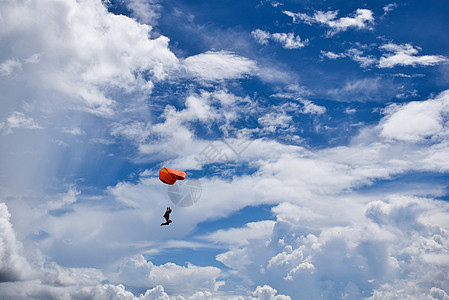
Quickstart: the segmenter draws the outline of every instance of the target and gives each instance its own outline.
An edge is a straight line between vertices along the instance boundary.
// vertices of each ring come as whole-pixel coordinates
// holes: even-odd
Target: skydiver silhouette
[[[167,207],[167,210],[166,210],[164,215],[162,216],[164,217],[166,221],[165,223],[161,223],[161,226],[165,225],[169,225],[172,221],[171,219],[170,221],[170,214],[172,211],[170,207]]]

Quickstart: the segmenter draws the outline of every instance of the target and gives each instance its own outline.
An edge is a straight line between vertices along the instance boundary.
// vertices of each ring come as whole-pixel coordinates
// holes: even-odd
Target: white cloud
[[[182,63],[182,64],[188,75],[192,76],[201,80],[210,81],[220,81],[230,79],[237,79],[245,76],[254,74],[257,68],[255,62],[247,58],[239,56],[230,52],[224,51],[214,52],[213,50],[193,56],[187,57]]]
[[[82,129],[78,127],[75,127],[70,129],[66,128],[64,128],[63,127],[62,132],[72,135],[81,135],[85,134],[85,133]]]
[[[157,25],[161,12],[163,8],[162,7],[157,0],[126,0],[128,9],[132,10],[132,16],[136,18],[139,22],[144,23],[150,25]]]
[[[363,68],[368,68],[374,66],[378,68],[392,68],[398,66],[432,66],[448,62],[449,60],[447,57],[440,55],[426,55],[420,56],[416,55],[422,50],[409,44],[398,45],[393,43],[390,43],[379,46],[378,48],[385,53],[379,58],[372,55],[367,55],[363,52],[369,47],[362,45],[357,45],[359,47],[351,48],[342,53],[336,53],[328,51],[321,51],[322,56],[332,60],[347,57],[358,63]]]
[[[448,288],[444,280],[448,265],[447,204],[431,199],[406,196],[415,193],[444,194],[444,184],[424,190],[396,187],[404,196],[365,195],[363,189],[381,178],[385,180],[415,171],[448,172],[447,92],[433,99],[388,108],[382,121],[376,126],[362,128],[360,135],[345,146],[312,151],[266,139],[235,139],[236,143],[250,142],[250,147],[239,157],[233,156],[230,162],[249,166],[252,173],[222,179],[202,178],[204,196],[200,206],[173,210],[173,226],[160,230],[161,213],[168,200],[166,190],[158,184],[155,170],[143,172],[136,182],[120,182],[93,196],[80,194],[74,187],[52,198],[39,195],[25,195],[29,206],[17,203],[16,198],[5,198],[14,206],[19,234],[31,249],[38,247],[48,258],[29,259],[38,274],[30,279],[24,277],[27,262],[12,228],[9,213],[0,206],[1,272],[17,281],[0,283],[1,292],[14,299],[45,298],[78,298],[166,299],[171,296],[180,298],[175,289],[187,281],[182,297],[199,298],[226,297],[233,284],[250,287],[241,291],[247,296],[257,286],[253,296],[263,299],[288,299],[276,294],[301,295],[317,298],[359,298],[396,292],[410,295],[446,297]],[[255,62],[228,52],[209,52],[188,58],[180,63],[169,50],[167,38],[148,40],[149,27],[139,25],[131,20],[108,14],[96,1],[47,1],[48,11],[42,7],[40,1],[18,1],[5,4],[5,9],[25,13],[20,21],[8,20],[0,32],[11,30],[11,44],[27,40],[32,47],[16,57],[2,54],[2,83],[30,83],[36,86],[29,92],[39,100],[52,94],[42,90],[45,85],[57,91],[63,102],[69,101],[72,109],[83,109],[99,114],[112,114],[118,101],[109,90],[123,89],[130,93],[151,92],[151,84],[172,77],[182,68],[184,76],[196,77],[200,81],[217,82],[254,74]],[[195,167],[194,158],[211,142],[197,138],[191,123],[200,122],[205,130],[211,123],[227,126],[235,119],[239,102],[251,101],[223,91],[193,93],[185,98],[185,108],[166,107],[160,124],[144,118],[117,118],[111,132],[115,138],[126,138],[142,156],[150,157],[157,153],[157,160],[175,158],[178,165]],[[225,248],[216,258],[233,270],[225,272],[216,267],[168,263],[157,265],[143,258],[139,253],[156,253],[165,247],[207,247],[207,242],[216,242]],[[274,205],[275,221],[258,221],[236,228],[207,233],[202,244],[182,240],[191,235],[199,222],[225,217],[246,206],[256,206],[264,203]],[[5,112],[1,129],[47,127],[46,116],[38,118],[31,105]],[[382,80],[374,78],[366,81],[352,81],[343,92],[369,95],[386,87]],[[63,116],[75,121],[54,127],[56,132],[69,134],[72,139],[91,136],[91,132],[77,122],[78,114]],[[265,128],[283,128],[291,123],[288,114],[273,114],[263,117]],[[90,157],[86,150],[74,147],[72,152],[65,152],[72,160],[55,160],[63,166],[78,171],[75,160]],[[325,108],[308,101],[295,107],[304,113],[325,113]],[[94,265],[99,268],[67,268],[45,260],[78,263],[84,265]],[[47,215],[48,210],[70,207],[72,211],[61,216]],[[123,283],[148,291],[137,298]],[[38,177],[27,166],[17,178]],[[338,21],[332,13],[322,15],[323,22]],[[46,146],[47,155],[39,158],[44,161],[54,154],[54,147]],[[34,23],[36,37],[23,34],[33,28],[28,22]],[[78,98],[86,94],[99,96],[99,100]],[[423,127],[419,129],[413,121],[415,117],[422,121]],[[353,57],[362,60],[366,55],[353,52]],[[54,31],[43,25],[47,23],[57,24]],[[340,30],[359,27],[352,25],[345,28],[341,19]],[[105,131],[105,121],[94,124]],[[51,170],[47,172],[53,180],[58,172]],[[35,14],[28,4],[43,10]],[[122,261],[117,270],[110,266]],[[11,9],[17,3],[24,7]],[[47,102],[44,109],[54,107]]]
[[[289,49],[298,49],[303,47],[308,44],[308,39],[303,42],[299,36],[296,36],[292,33],[275,33],[271,35],[271,39],[275,41],[280,43],[284,48]]]
[[[328,57],[326,58],[334,60],[336,59],[345,57],[347,56],[343,53],[339,53],[339,54],[329,51],[321,51],[321,55],[324,57]]]
[[[6,132],[5,133],[9,134],[13,132],[13,129],[43,129],[43,127],[42,127],[35,122],[31,117],[27,117],[24,113],[15,111],[17,112],[13,112],[7,119],[6,122],[0,122],[0,130],[4,130]]]
[[[333,89],[328,90],[327,92],[333,99],[345,101],[385,101],[385,99],[390,99],[396,95],[399,87],[395,86],[392,82],[381,77],[366,77],[368,78],[350,80],[343,83],[343,86]]]
[[[0,282],[16,281],[32,277],[33,273],[27,261],[21,253],[21,244],[17,239],[14,230],[10,221],[11,216],[5,203],[0,203],[0,278]]]
[[[135,121],[129,124],[123,123],[117,123],[112,127],[111,134],[116,137],[121,137],[133,142],[142,157],[150,157],[156,153],[166,159],[173,159],[180,156],[185,158],[192,156],[190,159],[184,159],[184,163],[189,168],[194,168],[197,163],[193,160],[193,156],[199,154],[211,141],[201,140],[196,138],[191,123],[194,122],[201,122],[205,127],[215,122],[227,122],[228,119],[233,119],[234,116],[232,111],[218,111],[214,105],[218,102],[225,105],[232,106],[233,101],[236,101],[232,95],[222,91],[212,93],[206,92],[188,95],[185,100],[185,109],[178,110],[174,107],[167,104],[162,115],[164,121],[159,123],[153,124],[149,122],[143,122]]]
[[[59,0],[37,1],[9,1],[2,6],[3,25],[0,31],[3,38],[2,44],[7,45],[1,57],[1,74],[16,82],[21,82],[38,95],[37,91],[46,91],[50,90],[60,92],[63,96],[57,97],[59,102],[64,101],[73,109],[79,109],[102,115],[109,115],[113,113],[116,102],[106,91],[117,90],[128,92],[147,92],[153,81],[164,80],[169,69],[177,66],[178,60],[168,48],[168,39],[162,35],[156,39],[148,39],[151,27],[140,24],[129,18],[108,13],[100,0],[90,1]],[[15,52],[14,58],[6,54]],[[26,47],[21,46],[22,41],[26,41]],[[23,49],[17,52],[12,49]],[[57,101],[54,105],[61,105]]]
[[[384,13],[382,17],[383,17],[389,13],[390,12],[394,10],[398,7],[398,4],[394,3],[391,3],[383,7]]]
[[[331,216],[327,215],[319,219],[306,217],[292,218],[303,208],[290,204],[285,208],[275,207],[273,211],[292,214],[287,223],[279,215],[271,237],[260,241],[256,240],[219,255],[217,259],[236,271],[242,278],[249,278],[257,283],[263,281],[266,273],[272,279],[271,285],[297,297],[317,297],[336,298],[346,295],[356,298],[369,297],[373,291],[376,299],[381,299],[393,291],[399,295],[434,295],[443,294],[449,287],[444,279],[449,255],[449,245],[447,241],[449,231],[445,222],[439,222],[434,218],[440,209],[447,211],[449,207],[444,203],[429,199],[408,197],[394,197],[372,202],[359,194],[357,202],[347,206],[340,202],[350,213]],[[415,285],[409,290],[401,288],[406,285]],[[329,201],[323,201],[320,205],[330,205]]]
[[[281,44],[283,48],[288,49],[299,49],[305,47],[308,43],[308,39],[302,41],[299,35],[294,36],[294,33],[271,33],[264,31],[260,29],[255,30],[250,33],[256,40],[259,44],[263,45],[267,45],[269,40],[276,42]]]
[[[318,114],[316,115],[324,114],[326,111],[326,107],[318,105],[309,100],[300,100],[304,106],[301,111],[302,113],[307,114]]]
[[[81,192],[76,189],[76,187],[72,186],[72,188],[71,186],[67,192],[68,193],[56,195],[54,200],[49,200],[46,204],[48,210],[56,210],[64,207],[65,206],[75,203],[77,199],[77,197]]]
[[[377,66],[380,68],[392,68],[396,66],[431,66],[443,63],[448,62],[449,60],[448,58],[440,55],[429,55],[417,56],[417,55],[421,49],[416,47],[414,47],[410,44],[404,44],[400,45],[389,43],[379,47],[380,49],[385,51],[386,53],[380,58]]]
[[[20,69],[22,65],[19,61],[13,59],[9,59],[0,64],[0,75],[3,76],[8,76],[14,72]]]
[[[253,291],[253,296],[257,296],[256,300],[257,299],[262,300],[288,300],[292,299],[288,296],[282,295],[276,295],[277,291],[277,290],[267,285],[263,285],[265,286],[258,286],[254,292]]]
[[[356,62],[363,68],[369,67],[373,65],[377,62],[377,59],[373,56],[371,55],[365,56],[362,51],[358,49],[352,48],[353,49],[349,49],[346,53],[348,57],[349,57]]]
[[[212,242],[217,243],[221,243],[228,244],[234,246],[238,246],[247,245],[251,240],[256,239],[261,239],[266,240],[272,233],[274,222],[272,221],[262,221],[258,222],[247,223],[244,228],[233,228],[224,230],[220,230],[211,234],[206,235],[201,237]]]
[[[21,71],[23,66],[27,64],[31,64],[38,63],[40,55],[39,54],[35,54],[27,58],[22,61],[17,59],[9,59],[5,61],[0,64],[0,76],[7,76],[14,75],[14,73]]]
[[[402,141],[417,142],[422,141],[427,138],[434,139],[439,139],[443,136],[449,136],[448,118],[449,114],[449,92],[445,91],[433,99],[425,101],[415,101],[402,105],[391,105],[385,109],[386,115],[383,120],[379,125],[381,132],[381,136]]]
[[[307,24],[311,25],[315,23],[330,27],[330,29],[326,35],[330,37],[338,33],[346,31],[351,28],[358,30],[365,29],[370,29],[374,22],[374,19],[372,11],[367,9],[357,9],[353,16],[344,17],[337,19],[338,11],[329,11],[325,12],[321,11],[316,11],[312,17],[308,15],[303,13],[295,13],[288,11],[283,11],[283,13],[293,18],[293,22],[296,23],[303,22]]]
[[[33,254],[34,265],[31,266],[21,252],[21,245],[18,241],[10,220],[10,215],[7,207],[4,203],[0,203],[0,238],[2,242],[0,246],[0,286],[3,296],[18,299],[46,299],[50,298],[73,299],[128,299],[132,300],[153,299],[199,299],[215,297],[226,297],[226,292],[217,291],[225,283],[216,279],[223,275],[221,270],[215,267],[201,267],[190,264],[186,266],[180,266],[173,263],[168,263],[158,266],[146,260],[140,254],[125,260],[112,272],[105,274],[96,268],[71,268],[63,267],[54,262],[47,262],[38,251]],[[276,296],[276,291],[267,285],[263,287],[257,287],[253,294],[256,298],[250,299],[290,299],[280,295]],[[124,285],[135,287],[147,287],[146,291],[138,296],[127,290]],[[120,282],[115,284],[101,283],[106,280]],[[232,293],[228,296],[236,297],[236,293]],[[272,298],[266,298],[268,294]]]
[[[366,68],[370,67],[374,65],[378,62],[377,58],[371,55],[364,55],[363,51],[357,48],[352,48],[345,51],[347,52],[341,53],[336,53],[328,51],[321,51],[322,58],[323,57],[325,57],[329,59],[333,60],[341,58],[346,58],[348,57],[358,63],[362,68]]]
[[[146,261],[143,256],[139,255],[128,259],[121,264],[118,271],[114,276],[116,281],[132,286],[150,286],[161,285],[171,294],[188,294],[196,290],[213,292],[223,283],[217,280],[222,275],[221,269],[214,267],[201,267],[193,265],[189,263],[185,266],[180,266],[173,263],[168,263],[158,266],[153,264],[149,261]]]
[[[257,29],[253,31],[252,30],[251,34],[256,41],[260,44],[263,45],[267,45],[271,37],[271,33],[268,32],[260,29]]]
[[[254,140],[250,147],[239,159],[257,169],[252,175],[235,176],[229,180],[202,179],[204,184],[201,208],[174,210],[174,224],[183,224],[176,228],[176,236],[188,235],[199,222],[226,216],[246,206],[267,203],[277,205],[273,210],[277,217],[274,227],[268,222],[259,239],[250,239],[256,226],[250,225],[221,232],[225,237],[219,242],[230,245],[228,251],[218,255],[217,259],[236,272],[223,274],[218,270],[195,266],[163,265],[157,266],[139,257],[130,266],[127,262],[120,274],[130,282],[149,282],[147,274],[154,274],[161,281],[170,279],[176,281],[193,275],[192,280],[212,294],[228,288],[227,276],[241,277],[250,286],[269,284],[284,294],[335,297],[347,294],[356,298],[365,297],[385,284],[397,280],[396,288],[409,281],[406,276],[416,269],[419,278],[412,281],[424,284],[435,281],[434,288],[447,290],[447,286],[423,271],[429,267],[438,277],[446,267],[447,231],[446,205],[431,199],[404,196],[400,197],[375,195],[369,196],[353,191],[368,186],[377,179],[385,179],[411,171],[448,171],[449,167],[447,160],[447,138],[444,134],[444,127],[435,132],[440,138],[430,145],[415,145],[383,139],[380,126],[399,110],[391,108],[379,125],[367,128],[347,146],[311,151],[296,146],[284,145],[268,140]],[[108,249],[117,249],[117,238],[120,245],[145,240],[150,234],[153,243],[167,238],[155,230],[150,223],[161,217],[158,212],[163,210],[167,198],[162,188],[158,188],[157,178],[146,178],[136,183],[123,182],[109,189],[112,200],[129,199],[137,209],[113,212],[94,209],[88,204],[77,203],[74,208],[76,213],[53,220],[53,224],[39,224],[52,235],[47,242],[61,240],[70,244],[64,248],[59,244],[46,249],[70,250],[74,253],[85,247],[94,247],[93,240],[103,245],[91,251],[102,253]],[[181,120],[197,120],[197,115],[190,112],[172,111]],[[441,111],[441,106],[434,106],[431,99],[425,101],[431,110]],[[197,96],[202,108],[212,98]],[[419,262],[422,268],[409,263],[403,255]],[[215,280],[206,282],[202,270]],[[210,232],[209,237],[220,239],[221,235]],[[83,241],[84,245],[76,246],[69,241]],[[144,232],[135,232],[136,227],[145,228]],[[192,111],[205,111],[192,105]],[[158,249],[157,244],[144,250]],[[164,277],[168,269],[173,276]],[[444,92],[435,99],[446,97]],[[419,289],[420,293],[427,294],[427,290]],[[221,281],[227,281],[225,286],[220,285]],[[171,291],[171,287],[167,284],[166,291]],[[144,130],[137,130],[139,137]],[[98,228],[99,219],[103,227]],[[115,280],[116,285],[123,280]]]

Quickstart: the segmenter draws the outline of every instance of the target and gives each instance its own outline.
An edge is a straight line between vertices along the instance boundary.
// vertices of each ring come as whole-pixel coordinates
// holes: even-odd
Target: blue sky
[[[0,0],[0,242],[0,296],[22,299],[394,299],[445,299],[449,297],[449,208],[448,204],[449,154],[449,28],[447,1],[240,1],[76,0],[14,1]],[[170,189],[156,178],[162,166],[187,171],[188,178]],[[165,207],[172,206],[172,224],[160,227]]]

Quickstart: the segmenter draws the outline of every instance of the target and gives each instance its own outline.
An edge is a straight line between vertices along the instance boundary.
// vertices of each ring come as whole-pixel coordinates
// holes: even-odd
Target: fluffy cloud
[[[127,0],[126,5],[132,12],[132,16],[136,18],[139,22],[144,23],[150,25],[156,25],[160,16],[162,9],[162,7],[157,0]]]
[[[321,11],[316,11],[312,17],[304,13],[294,13],[290,11],[283,11],[285,15],[292,17],[294,23],[304,22],[305,23],[311,25],[315,23],[329,27],[331,29],[327,32],[327,36],[331,37],[337,33],[346,31],[351,28],[359,30],[364,29],[370,29],[374,21],[373,12],[367,9],[357,9],[353,16],[344,17],[337,19],[338,11],[329,11],[325,12]]]
[[[253,293],[254,296],[257,296],[257,299],[264,300],[288,300],[292,299],[288,296],[282,295],[276,295],[277,291],[277,290],[267,285],[263,285],[265,286],[258,286],[254,292]]]
[[[448,62],[449,60],[447,57],[440,55],[423,55],[421,56],[417,55],[421,49],[410,44],[405,44],[399,45],[392,43],[388,43],[378,47],[383,53],[381,57],[379,58],[373,55],[367,55],[363,52],[370,48],[365,45],[358,45],[358,47],[348,49],[345,53],[336,53],[328,51],[321,51],[323,57],[334,60],[335,59],[344,58],[348,57],[358,63],[363,68],[375,67],[380,68],[393,68],[397,66],[410,66],[414,67],[421,66],[432,66]]]
[[[158,266],[146,260],[140,255],[124,260],[113,273],[103,274],[99,269],[89,268],[71,268],[63,267],[54,262],[48,262],[42,257],[38,259],[34,258],[35,262],[32,267],[20,251],[20,244],[17,240],[14,230],[9,220],[10,216],[7,206],[0,202],[0,240],[2,241],[0,249],[0,286],[3,296],[18,299],[46,299],[50,298],[77,299],[127,299],[131,300],[156,299],[211,299],[216,296],[221,297],[227,296],[216,290],[225,283],[216,279],[223,274],[221,270],[215,267],[200,267],[190,264],[185,267],[170,263]],[[253,293],[255,297],[245,298],[254,300],[261,299],[290,299],[289,297],[280,295],[276,296],[277,291],[269,286],[257,287]],[[126,289],[124,284],[131,287],[153,286],[138,296]],[[116,284],[104,283],[104,281],[115,281],[120,283]],[[41,256],[37,251],[33,256]],[[234,292],[232,297],[236,297]]]
[[[299,49],[305,47],[308,43],[307,39],[303,41],[301,40],[300,36],[296,36],[292,33],[271,33],[264,31],[260,29],[255,30],[250,33],[258,43],[262,45],[267,45],[269,40],[276,42],[281,44],[283,48],[288,49]]]
[[[292,128],[290,112],[276,109],[257,110],[260,103],[247,97],[239,97],[224,90],[210,91],[227,79],[238,79],[258,72],[255,62],[230,52],[212,51],[178,60],[168,48],[168,38],[148,39],[151,28],[126,17],[109,14],[99,1],[7,1],[2,9],[0,34],[5,50],[0,58],[0,84],[20,86],[14,92],[21,95],[10,100],[3,96],[1,129],[15,134],[3,135],[2,152],[2,168],[16,151],[14,138],[29,140],[18,134],[47,132],[50,126],[59,134],[70,135],[64,143],[97,143],[104,134],[118,144],[101,150],[74,146],[60,161],[52,158],[58,154],[45,135],[40,141],[43,152],[33,153],[15,178],[39,180],[43,177],[53,180],[60,174],[57,164],[72,171],[62,179],[66,193],[54,192],[55,196],[40,197],[39,189],[23,189],[27,203],[0,189],[16,213],[17,229],[29,252],[38,247],[47,257],[22,252],[5,205],[0,205],[0,272],[2,293],[13,298],[146,299],[209,299],[215,297],[256,297],[260,299],[289,299],[287,295],[319,298],[408,297],[447,297],[448,240],[447,205],[432,198],[444,194],[444,182],[424,189],[397,184],[394,188],[398,195],[370,185],[379,180],[386,180],[416,171],[445,172],[449,170],[447,132],[447,92],[428,100],[387,108],[379,124],[363,128],[349,145],[312,151],[265,138],[253,138],[256,134]],[[207,172],[194,158],[218,145],[229,160],[214,164],[230,173],[217,178],[201,177],[202,195],[200,206],[173,210],[173,225],[161,231],[158,222],[167,203],[167,190],[158,183],[154,166],[129,181],[115,178],[111,186],[81,193],[74,187],[67,188],[67,182],[93,175],[82,173],[77,161],[84,161],[105,174],[115,170],[107,163],[97,164],[96,159],[115,155],[120,141],[127,145],[125,156],[135,149],[137,158],[167,160],[174,165]],[[140,99],[151,92],[154,84],[179,77],[196,80],[210,92],[193,92],[180,99],[182,108],[169,105],[162,107],[155,118],[147,117],[149,107],[131,97],[115,97],[122,92]],[[191,240],[199,223],[229,216],[244,207],[271,204],[274,220],[258,220],[239,227],[198,234],[201,243]],[[216,258],[228,268],[188,264],[182,266],[169,262],[158,265],[145,256],[180,247],[224,249]],[[338,19],[333,11],[302,20],[330,26],[329,36],[346,30],[370,28],[369,11],[360,10],[350,17]],[[351,81],[340,93],[350,98],[359,92],[365,100],[385,87],[385,82],[377,78]],[[59,102],[64,109],[89,111],[98,137],[84,126],[87,119],[76,113],[63,115],[67,122],[56,123],[46,114],[40,118],[36,109],[42,101],[44,111],[51,111]],[[215,125],[229,139],[224,141],[243,150],[237,153],[221,140],[205,140],[198,136],[194,129],[206,130]],[[301,42],[295,35],[259,33],[262,41],[273,41],[292,46]],[[326,109],[307,100],[293,107],[297,113],[324,114]],[[259,112],[258,120],[262,128],[235,130],[246,126],[238,119]],[[38,176],[30,166],[37,156],[42,163],[51,159],[51,164],[33,166],[46,169],[49,176]],[[363,52],[352,51],[350,57],[367,66],[374,65]],[[393,56],[401,51],[410,56],[418,56],[409,49],[390,47],[381,50]],[[92,266],[96,268],[69,268],[55,263]],[[126,177],[127,164],[120,161],[116,167]],[[21,148],[22,152],[35,150],[33,141]],[[10,16],[24,13],[18,21]],[[14,177],[6,170],[1,176]],[[129,1],[137,5],[151,2]],[[412,118],[424,124],[420,128]],[[23,98],[32,100],[12,103]],[[28,47],[19,47],[24,40]]]
[[[111,134],[118,138],[122,138],[133,142],[142,156],[149,157],[156,153],[162,154],[167,159],[173,159],[180,156],[185,157],[198,155],[210,142],[196,138],[192,123],[199,122],[205,126],[210,126],[213,122],[220,123],[227,123],[234,118],[233,111],[219,112],[216,108],[217,102],[222,104],[223,101],[230,101],[227,105],[232,106],[233,99],[233,95],[221,91],[212,93],[206,92],[199,94],[192,94],[186,97],[184,109],[178,110],[174,107],[170,105],[166,106],[162,115],[164,122],[156,123],[134,121],[130,123],[117,123],[112,126]],[[195,168],[196,162],[189,160],[188,168]]]
[[[108,88],[122,90],[128,92],[134,91],[147,92],[151,90],[152,82],[163,79],[169,69],[177,65],[178,61],[175,56],[168,48],[168,39],[162,35],[156,39],[148,39],[151,27],[140,24],[129,18],[108,13],[101,1],[49,1],[25,1],[5,2],[2,6],[2,23],[0,35],[5,46],[0,58],[1,75],[10,77],[15,74],[10,80],[21,82],[36,90],[47,89],[62,93],[62,99],[70,100],[69,104],[76,108],[103,115],[112,114],[116,101],[104,91]]]
[[[118,272],[115,276],[115,281],[123,283],[127,285],[136,287],[162,285],[168,291],[172,294],[182,295],[197,290],[207,290],[212,292],[217,290],[224,282],[216,280],[222,275],[221,270],[215,267],[200,267],[190,264],[184,267],[172,263],[168,263],[158,266],[146,261],[143,256],[139,255],[138,256],[128,259],[121,264],[119,268]]]
[[[391,197],[386,199],[359,203],[347,208],[352,211],[353,216],[311,218],[304,214],[297,218],[296,211],[304,209],[290,204],[288,208],[280,206],[273,208],[274,213],[284,215],[276,222],[271,238],[253,242],[219,255],[217,259],[237,271],[239,275],[260,282],[269,276],[274,287],[288,294],[308,299],[319,297],[330,298],[348,297],[357,298],[367,298],[374,294],[373,299],[381,299],[389,294],[405,297],[445,295],[449,287],[445,280],[449,251],[447,222],[439,222],[437,217],[442,206],[446,212],[449,207],[443,203],[430,199],[403,197]],[[406,285],[414,288],[406,289]]]
[[[379,60],[378,65],[379,68],[392,68],[396,66],[431,66],[443,63],[449,61],[449,58],[439,55],[430,55],[416,56],[421,49],[414,47],[410,44],[397,45],[392,43],[389,43],[378,47],[386,52]]]
[[[326,108],[323,106],[318,105],[309,100],[300,100],[304,106],[301,112],[305,114],[316,114],[318,115],[323,114],[326,112]]]
[[[391,243],[391,233],[377,234],[376,224],[381,227],[390,224],[401,230],[402,223],[391,223],[401,215],[410,216],[405,222],[417,222],[416,228],[420,227],[420,218],[437,215],[438,208],[423,211],[427,214],[417,215],[413,205],[405,205],[403,211],[386,207],[387,199],[382,198],[380,204],[372,199],[341,198],[341,194],[351,193],[355,189],[368,185],[377,179],[386,179],[409,171],[448,170],[446,155],[444,127],[432,132],[433,136],[439,136],[434,145],[423,147],[387,140],[381,134],[383,124],[403,110],[391,108],[379,125],[364,132],[349,146],[333,148],[312,152],[299,147],[284,145],[264,139],[254,140],[239,159],[249,163],[257,170],[251,175],[236,176],[229,180],[201,178],[203,185],[201,210],[195,209],[176,210],[175,223],[183,224],[182,228],[178,227],[176,236],[181,237],[188,233],[200,222],[213,218],[226,216],[246,206],[264,203],[277,204],[288,201],[290,205],[278,205],[273,211],[278,219],[274,225],[272,221],[250,224],[242,228],[210,234],[202,238],[231,248],[217,257],[221,262],[245,275],[248,283],[254,282],[251,274],[261,274],[256,284],[263,285],[267,280],[263,274],[276,273],[281,281],[272,286],[285,294],[294,295],[297,291],[286,291],[280,288],[283,281],[294,282],[305,280],[306,274],[319,274],[317,283],[324,275],[318,271],[330,261],[318,262],[310,258],[324,259],[330,249],[337,252],[331,275],[348,261],[344,258],[347,252],[362,267],[349,269],[360,275],[367,282],[358,281],[353,284],[339,280],[337,286],[328,293],[342,292],[340,285],[349,293],[360,293],[374,288],[369,275],[390,278],[395,269],[394,260],[385,259],[381,268],[374,273],[364,273],[368,263],[363,263],[368,253],[385,250],[386,245]],[[108,189],[112,198],[138,209],[122,211],[118,214],[100,210],[79,204],[74,207],[76,214],[64,216],[54,220],[55,224],[42,224],[43,228],[59,228],[48,231],[53,235],[49,239],[97,241],[109,248],[115,247],[113,241],[119,237],[124,242],[144,239],[150,232],[153,242],[167,238],[151,228],[149,221],[159,217],[156,212],[163,211],[166,195],[158,186],[155,178],[146,178],[136,183],[124,182]],[[185,274],[195,271],[195,266],[182,267],[174,265],[155,266],[141,259],[144,271],[139,278],[146,282],[145,274],[158,270],[161,276],[166,268]],[[188,111],[176,111],[179,120],[197,120],[196,116]],[[366,248],[354,246],[359,242],[365,245],[367,233],[375,235],[379,240],[379,245],[370,240]],[[297,236],[305,235],[303,247],[290,241],[289,231]],[[432,104],[434,99],[421,102],[438,111],[446,106]],[[60,195],[69,199],[63,203],[73,203],[74,190],[66,195]],[[145,228],[145,232],[128,234],[135,226]],[[266,240],[276,240],[275,248],[266,247]],[[431,261],[439,258],[433,254],[422,259]],[[336,210],[330,203],[345,207],[344,211]],[[99,229],[97,223],[84,220],[100,220],[104,226]],[[72,234],[74,225],[80,232],[76,235]],[[343,240],[331,240],[340,233]],[[70,226],[54,226],[60,223],[70,223]],[[445,92],[436,98],[445,100]],[[149,245],[150,249],[157,250],[158,245]],[[146,131],[142,130],[134,136],[138,137]],[[318,292],[323,286],[318,285],[314,291]],[[261,269],[260,262],[267,262]],[[399,212],[389,215],[394,209]],[[314,254],[318,249],[322,255]],[[353,243],[351,237],[358,238]],[[122,221],[116,224],[117,217]],[[211,282],[208,288],[213,290]],[[109,232],[114,232],[113,239]],[[202,100],[210,100],[209,96]],[[257,237],[254,232],[261,233]],[[62,245],[56,244],[55,249]]]
[[[0,122],[0,130],[2,130],[6,133],[9,134],[13,132],[13,129],[23,128],[24,129],[42,129],[42,127],[37,124],[31,117],[27,117],[24,113],[20,112],[14,112],[7,118],[6,122]]]
[[[32,275],[31,269],[28,263],[21,254],[21,245],[17,240],[15,233],[10,222],[10,214],[7,207],[4,203],[0,203],[0,283],[2,282],[15,281],[31,277]]]
[[[433,99],[420,102],[416,101],[408,103],[404,105],[391,105],[385,109],[386,116],[379,126],[381,130],[381,135],[385,137],[403,141],[417,142],[425,140],[426,138],[435,139],[447,138],[449,134],[448,122],[449,110],[449,91],[445,91]]]

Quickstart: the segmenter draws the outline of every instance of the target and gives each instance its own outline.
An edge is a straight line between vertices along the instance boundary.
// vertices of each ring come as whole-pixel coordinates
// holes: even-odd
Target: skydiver
[[[164,217],[166,221],[165,223],[161,223],[161,226],[165,225],[169,225],[172,221],[171,219],[170,221],[170,214],[172,211],[170,207],[167,207],[167,209],[164,215],[162,216]]]

